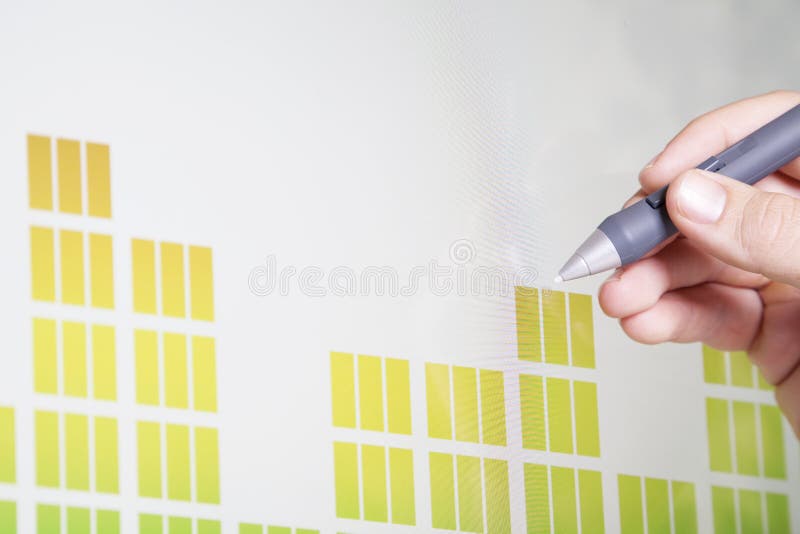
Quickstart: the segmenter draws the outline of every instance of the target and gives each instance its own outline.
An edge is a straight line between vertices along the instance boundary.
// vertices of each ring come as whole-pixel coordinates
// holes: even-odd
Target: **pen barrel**
[[[620,257],[621,265],[626,265],[641,258],[662,242],[676,234],[677,230],[668,215],[665,204],[655,209],[642,200],[606,218],[598,227],[611,241]]]

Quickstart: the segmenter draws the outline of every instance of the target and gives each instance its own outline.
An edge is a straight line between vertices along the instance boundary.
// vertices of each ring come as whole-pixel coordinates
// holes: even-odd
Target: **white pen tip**
[[[562,276],[559,275],[555,277],[554,282],[557,283],[561,283],[565,280],[563,280]]]

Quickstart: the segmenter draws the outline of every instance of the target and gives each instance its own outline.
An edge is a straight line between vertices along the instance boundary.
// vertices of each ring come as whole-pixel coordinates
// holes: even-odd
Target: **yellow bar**
[[[383,392],[381,359],[379,357],[359,355],[358,360],[359,390],[360,422],[362,430],[372,430],[384,432],[383,404]]]
[[[551,467],[551,478],[553,498],[553,514],[554,532],[561,534],[577,534],[578,530],[575,479],[575,474],[573,468]]]
[[[161,454],[161,431],[159,423],[149,422],[137,422],[138,471],[139,497],[162,498]]]
[[[67,489],[89,491],[89,440],[88,417],[84,415],[66,414],[65,419],[66,466],[66,485]]]
[[[132,239],[133,299],[134,312],[156,314],[156,289],[155,266],[155,246],[152,240]]]
[[[572,360],[572,365],[587,368],[595,368],[595,361],[592,299],[590,295],[571,293],[569,295],[570,329]]]
[[[62,323],[64,371],[64,393],[68,396],[86,398],[88,394],[87,359],[86,348],[86,329],[83,323],[66,321]]]
[[[481,464],[479,458],[470,456],[456,455],[456,462],[458,489],[459,530],[476,533],[483,532],[483,506]]]
[[[755,405],[749,402],[733,401],[734,434],[735,442],[737,472],[740,474],[758,476],[759,474],[759,466],[757,450],[757,428],[755,414]]]
[[[118,494],[119,490],[118,439],[117,419],[105,417],[95,417],[95,466],[96,492]]]
[[[764,476],[777,479],[786,479],[785,449],[784,444],[782,416],[778,407],[773,405],[762,404],[760,407],[760,422],[762,441],[761,451],[764,469]]]
[[[114,309],[114,283],[113,260],[113,250],[112,237],[108,235],[89,233],[90,265],[91,303],[93,307]]]
[[[80,142],[64,139],[57,139],[58,175],[58,186],[59,206],[60,212],[78,214],[82,214],[82,195]]]
[[[43,136],[27,135],[28,165],[29,205],[30,209],[53,210],[51,138]]]
[[[484,464],[486,496],[486,518],[488,534],[511,534],[510,503],[509,493],[508,464],[506,460],[484,459]]]
[[[452,414],[450,388],[450,371],[448,365],[426,363],[426,387],[428,430],[429,438],[452,439]]]
[[[216,370],[215,343],[214,338],[202,336],[192,336],[192,342],[194,409],[200,411],[217,412],[217,393]]]
[[[189,444],[190,436],[188,427],[184,425],[166,424],[167,485],[167,499],[186,501],[191,500],[191,473]],[[198,458],[198,468],[200,463]]]
[[[430,486],[432,521],[433,528],[439,529],[456,530],[455,474],[453,464],[453,456],[449,454],[432,452],[429,455]]]
[[[581,534],[603,534],[605,531],[604,520],[602,484],[602,477],[600,471],[586,470],[580,469],[578,473],[580,512]]]
[[[525,499],[527,530],[528,534],[550,534],[551,530],[550,517],[550,505],[548,475],[547,466],[525,463],[524,468]]]
[[[570,384],[568,380],[548,377],[546,381],[547,399],[547,412],[549,436],[549,447],[551,452],[573,453],[572,412],[570,389]]]
[[[409,361],[391,358],[385,358],[386,376],[386,385],[388,420],[388,431],[392,433],[409,435],[412,433],[411,414]]]
[[[177,317],[186,317],[184,257],[184,247],[180,244],[162,242],[160,246],[161,262],[162,313],[166,316]]]
[[[219,448],[218,430],[215,428],[197,427],[194,432],[195,446],[196,497],[198,502],[209,504],[221,504],[220,485]]]
[[[479,443],[477,375],[474,368],[454,366],[453,371],[454,404],[455,416],[455,432],[456,440],[475,443]]]
[[[729,412],[729,401],[723,399],[707,398],[706,401],[707,423],[707,429],[710,465],[710,469],[713,471],[733,473],[732,462],[730,428],[728,416]]]
[[[165,389],[165,403],[167,407],[184,409],[188,409],[188,366],[187,357],[186,336],[181,334],[164,333],[164,367]]]
[[[746,352],[739,351],[729,353],[729,358],[731,374],[731,384],[734,386],[751,388],[754,387],[754,366],[750,361]]]
[[[0,407],[0,483],[7,483],[12,484],[16,482],[16,437],[14,412],[13,408],[7,407]],[[2,524],[0,524],[0,532],[2,532]]]
[[[30,231],[31,253],[31,272],[32,296],[33,300],[55,302],[55,267],[54,234],[53,229],[31,226]]]
[[[54,412],[35,411],[35,420],[36,460],[36,482],[38,486],[58,488],[60,484],[59,434],[59,427],[58,414]]]
[[[415,525],[416,518],[415,511],[414,475],[413,456],[411,449],[389,448],[390,490],[391,496],[392,524]]]
[[[364,504],[364,519],[369,521],[384,522],[388,521],[386,466],[386,452],[385,447],[369,445],[361,445],[362,481]]]
[[[86,143],[88,190],[88,211],[90,216],[107,218],[111,218],[111,191],[109,146],[105,144]]]
[[[45,394],[58,394],[58,374],[56,330],[56,324],[55,320],[34,318],[33,322],[34,382],[34,392]]]
[[[333,426],[356,429],[356,410],[354,358],[352,354],[337,352],[330,352],[331,379],[332,405],[332,420]]]
[[[540,362],[542,358],[541,347],[539,309],[539,289],[517,286],[515,290],[516,319],[518,358],[522,360]]]
[[[542,293],[542,301],[544,333],[545,359],[546,363],[553,364],[569,365],[569,357],[567,345],[566,310],[566,301],[564,292],[545,289]]]
[[[358,455],[357,446],[351,443],[333,442],[336,507],[336,517],[347,519],[360,519],[359,477],[358,472]]]
[[[85,305],[85,279],[83,233],[75,231],[62,230],[59,232],[60,246],[61,278],[61,301],[67,304]]]
[[[197,534],[222,534],[221,522],[217,520],[211,520],[197,519]]]
[[[540,376],[520,374],[519,378],[520,386],[522,436],[523,448],[546,451],[545,409],[543,380]]]
[[[93,325],[92,330],[93,393],[95,399],[112,401],[116,400],[117,392],[116,384],[117,380],[115,331],[113,326]]]
[[[501,371],[480,370],[481,411],[482,427],[482,443],[501,446],[506,446],[506,417],[504,389],[504,375]]]
[[[156,332],[147,330],[134,330],[134,334],[136,378],[136,402],[140,404],[153,405],[160,405],[160,396],[158,354],[158,341]]]
[[[723,384],[727,384],[726,369],[726,363],[724,353],[705,345],[702,348],[704,372],[704,379],[706,383]]]
[[[577,449],[577,454],[587,456],[600,457],[600,449],[598,413],[597,396],[597,385],[591,382],[573,381],[575,412],[575,421]]]
[[[193,320],[214,321],[214,314],[213,274],[212,257],[212,248],[197,246],[189,246],[189,253],[191,315]]]

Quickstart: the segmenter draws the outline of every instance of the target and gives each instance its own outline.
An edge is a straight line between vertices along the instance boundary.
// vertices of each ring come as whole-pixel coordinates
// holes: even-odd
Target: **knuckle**
[[[797,253],[800,239],[798,232],[800,228],[800,203],[785,195],[770,193],[753,194],[746,202],[743,208],[742,215],[737,221],[736,232],[736,238],[740,249],[744,251],[753,265],[760,268],[768,258],[780,257],[784,255]]]

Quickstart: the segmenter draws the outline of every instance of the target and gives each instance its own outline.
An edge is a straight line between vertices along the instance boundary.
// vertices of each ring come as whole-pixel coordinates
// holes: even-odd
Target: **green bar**
[[[100,510],[96,511],[97,534],[120,534],[121,530],[120,521],[120,515],[118,511]]]
[[[553,513],[554,531],[560,534],[578,533],[575,480],[575,475],[574,470],[570,468],[556,467],[551,467],[551,475],[553,499]]]
[[[392,524],[415,525],[415,501],[413,455],[411,449],[389,448],[390,483],[392,518]]]
[[[487,534],[511,534],[508,463],[506,460],[484,459],[484,467],[485,477]]]
[[[221,534],[222,532],[221,525],[220,521],[216,520],[197,519],[197,534]]]
[[[540,362],[542,358],[541,349],[539,308],[539,289],[516,286],[515,291],[516,320],[518,359],[535,362]]]
[[[736,519],[735,514],[734,491],[730,488],[718,487],[714,486],[712,489],[712,507],[714,530],[715,534],[727,534],[736,532]]]
[[[337,518],[360,519],[359,479],[358,472],[358,453],[356,444],[338,442],[334,442],[334,463],[336,506],[336,514]]]
[[[267,526],[267,534],[292,534],[292,530],[290,527],[272,526]]]
[[[786,472],[782,416],[777,406],[761,404],[760,411],[762,438],[762,454],[764,469],[764,475],[769,478],[786,479]]]
[[[455,415],[455,432],[456,440],[475,443],[479,443],[477,375],[475,368],[453,366],[454,407]]]
[[[551,531],[550,520],[549,497],[549,488],[547,467],[543,465],[531,464],[524,464],[524,475],[527,529],[528,534],[549,534]]]
[[[89,509],[85,508],[67,507],[67,534],[91,534],[91,517]]]
[[[192,534],[192,522],[190,518],[178,517],[168,517],[168,534]]]
[[[483,532],[483,505],[480,458],[471,456],[457,455],[456,460],[458,491],[459,530],[478,533]]]
[[[167,497],[172,500],[191,501],[191,483],[189,443],[190,439],[188,426],[172,424],[166,424],[167,486]]]
[[[295,534],[319,534],[319,531],[314,529],[307,529],[300,528],[296,529]]]
[[[89,440],[88,417],[84,415],[66,414],[65,419],[66,453],[66,485],[67,489],[89,491]]]
[[[17,524],[16,503],[7,501],[0,501],[0,534],[17,534]]]
[[[591,382],[573,381],[574,395],[577,454],[587,456],[600,457],[599,424],[598,420],[597,385]]]
[[[595,368],[595,361],[592,299],[590,295],[570,293],[569,298],[570,326],[572,361],[573,366],[588,368]]]
[[[59,436],[59,427],[58,414],[54,412],[35,411],[36,453],[36,478],[38,486],[51,487],[59,487],[60,481]]]
[[[456,530],[455,478],[453,464],[453,456],[449,454],[432,452],[429,455],[431,498],[432,524],[434,528],[450,530]]]
[[[138,467],[139,497],[146,497],[161,498],[162,492],[161,463],[161,439],[160,424],[151,422],[138,422],[137,429]]]
[[[578,476],[580,503],[581,534],[603,534],[605,529],[603,505],[602,476],[600,472],[588,470],[578,470]]]
[[[9,407],[0,407],[0,483],[8,483],[13,484],[16,480],[16,446],[14,409]]]
[[[790,521],[789,500],[787,495],[772,493],[767,492],[766,497],[767,516],[768,530],[769,534],[789,534],[791,531]]]
[[[220,488],[219,443],[218,430],[215,428],[203,427],[194,428],[195,448],[196,498],[198,502],[209,504],[220,504],[221,500]]]
[[[748,357],[746,352],[738,351],[729,353],[730,368],[731,370],[731,384],[734,386],[751,388],[754,387],[754,368]]]
[[[163,520],[162,516],[150,514],[139,514],[139,534],[163,534]]]
[[[763,530],[762,525],[761,494],[758,491],[739,489],[739,515],[742,534],[762,534]]]
[[[669,534],[671,529],[670,522],[669,497],[669,490],[667,481],[662,479],[645,478],[645,495],[647,518],[647,528],[648,534]]]
[[[388,431],[392,433],[412,435],[409,364],[408,360],[385,358],[387,407],[388,417]]]
[[[706,398],[707,425],[710,465],[710,469],[713,471],[733,473],[732,464],[730,434],[730,428],[728,416],[728,401],[722,399]]]
[[[644,534],[644,519],[642,497],[641,480],[638,476],[620,475],[618,477],[620,516],[620,526],[622,534]]]
[[[56,322],[54,320],[33,318],[33,341],[34,379],[34,392],[44,394],[58,394],[58,376]]]
[[[239,534],[263,534],[263,529],[261,525],[253,524],[240,524],[239,529]]]
[[[482,443],[491,445],[506,446],[507,442],[506,435],[506,416],[504,388],[504,375],[501,371],[480,370],[481,413],[482,425]]]
[[[672,493],[674,516],[675,532],[683,534],[696,534],[698,528],[694,485],[691,483],[674,481],[671,483],[672,489]]]
[[[362,473],[362,484],[364,499],[364,519],[369,521],[388,522],[386,466],[386,451],[384,447],[371,445],[361,445]]]
[[[47,505],[39,504],[37,507],[37,534],[60,534],[61,530],[61,518],[60,507],[55,505]]]
[[[545,413],[543,379],[539,376],[520,374],[519,379],[521,410],[522,440],[524,449],[546,450]]]
[[[551,452],[557,452],[573,454],[572,418],[571,393],[569,380],[549,377],[546,380],[547,402],[547,412],[549,436],[549,447]]]
[[[759,476],[759,471],[757,452],[757,429],[755,417],[755,406],[753,403],[738,401],[733,401],[733,411],[736,449],[737,471],[740,474]]]
[[[703,357],[704,379],[706,383],[723,384],[727,384],[724,353],[710,347],[703,345],[702,349]]]
[[[358,376],[360,419],[360,425],[362,430],[384,431],[382,365],[380,357],[359,355],[358,360]]]
[[[103,493],[119,494],[118,440],[117,419],[105,417],[95,417],[95,461],[96,491]]]
[[[448,440],[452,439],[450,372],[448,365],[426,363],[426,386],[428,429],[429,437]]]
[[[542,302],[544,334],[545,359],[546,363],[553,364],[569,365],[569,357],[567,345],[566,310],[566,301],[564,291],[542,290]]]

